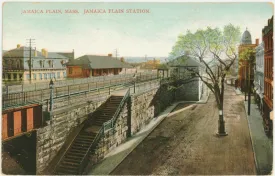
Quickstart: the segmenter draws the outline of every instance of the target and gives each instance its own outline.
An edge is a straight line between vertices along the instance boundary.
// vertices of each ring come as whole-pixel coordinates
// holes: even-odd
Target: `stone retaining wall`
[[[131,98],[131,134],[134,134],[139,131],[145,126],[155,117],[161,112],[174,102],[174,94],[175,90],[171,89],[170,85],[168,84],[163,84],[162,86],[145,92],[140,94],[134,95]]]
[[[199,99],[199,80],[196,80],[185,84],[179,88],[177,89],[176,94],[175,96],[177,101],[198,101]]]
[[[154,88],[141,93],[133,94],[125,105],[116,122],[114,130],[105,131],[104,136],[99,143],[95,152],[95,155],[91,156],[88,168],[101,160],[111,151],[126,140],[128,135],[132,135],[136,133],[146,126],[150,121],[169,106],[175,99],[175,89],[171,89],[170,84],[165,84],[160,87]],[[61,109],[57,112],[53,114],[52,118],[47,126],[37,130],[37,171],[38,173],[43,170],[58,152],[64,143],[68,135],[72,130],[86,119],[88,114],[96,110],[100,105],[106,101],[108,97],[97,102],[92,102],[69,108],[62,110]]]
[[[37,152],[36,156],[37,160],[36,164],[37,172],[38,173],[45,169],[50,162],[56,155],[66,140],[67,137],[74,128],[79,125],[87,118],[90,113],[94,111],[102,104],[106,101],[108,97],[105,97],[99,101],[95,102],[84,103],[84,104],[68,108],[63,110],[59,110],[58,112],[54,112],[51,116],[51,120],[47,122],[48,125],[37,130]]]

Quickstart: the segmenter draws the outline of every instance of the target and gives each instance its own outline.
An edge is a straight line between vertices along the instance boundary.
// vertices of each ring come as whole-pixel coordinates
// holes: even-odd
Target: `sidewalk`
[[[242,93],[239,89],[235,89],[236,95],[241,95]]]
[[[249,127],[251,139],[254,155],[257,172],[257,174],[265,175],[267,174],[271,174],[273,162],[273,144],[272,140],[268,138],[265,134],[263,126],[263,121],[257,106],[256,104],[251,104],[251,107],[250,116],[247,115],[247,101],[244,101],[245,108]]]

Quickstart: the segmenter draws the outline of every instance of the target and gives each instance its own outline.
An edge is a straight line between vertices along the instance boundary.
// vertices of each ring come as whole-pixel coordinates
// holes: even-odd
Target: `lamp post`
[[[54,84],[51,78],[49,85],[50,91],[50,104],[49,111],[52,112],[53,108],[53,98],[54,94],[53,96],[54,92],[53,93],[54,89]]]

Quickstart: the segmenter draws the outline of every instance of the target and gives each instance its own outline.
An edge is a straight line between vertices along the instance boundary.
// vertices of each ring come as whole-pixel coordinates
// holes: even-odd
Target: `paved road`
[[[214,135],[217,131],[218,113],[213,95],[210,95],[209,100],[206,104],[199,104],[194,107],[165,119],[129,156],[111,173],[115,175],[134,175],[138,174],[145,175],[153,174],[170,175],[183,175],[190,174],[203,175],[207,174],[210,175],[214,174],[223,175],[227,174],[240,175],[244,175],[256,174],[254,159],[247,121],[244,109],[243,98],[235,94],[234,89],[230,87],[226,87],[225,98],[225,113],[226,129],[229,135],[228,136],[219,138]]]

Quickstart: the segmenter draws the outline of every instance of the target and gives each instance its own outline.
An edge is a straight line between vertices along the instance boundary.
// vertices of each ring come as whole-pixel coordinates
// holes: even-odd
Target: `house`
[[[237,60],[238,66],[238,86],[243,92],[246,91],[246,82],[249,76],[248,73],[249,73],[248,68],[249,68],[249,64],[247,60],[243,60],[239,59]],[[242,53],[243,52],[247,49],[255,49],[259,44],[259,39],[256,39],[256,40],[255,44],[252,44],[251,36],[250,32],[246,29],[247,30],[243,33],[242,38],[240,44],[238,48],[238,56],[240,57]],[[254,76],[253,67],[250,67],[250,82],[252,86],[254,81]]]
[[[263,109],[263,105],[264,87],[264,44],[263,42],[258,46],[256,48],[256,63],[254,75],[254,82],[255,98],[260,111],[262,114]]]
[[[66,65],[67,68],[68,78],[83,78],[96,76],[111,75],[115,75],[119,74],[122,70],[123,69],[132,68],[132,66],[115,58],[110,54],[107,56],[89,55],[85,55],[78,58],[74,60],[70,60]]]
[[[21,46],[18,44],[16,48],[10,50],[3,53],[3,74],[2,76],[4,81],[21,82],[27,82],[32,81],[30,82],[48,81],[52,79],[58,80],[66,78],[66,68],[65,64],[70,58],[74,58],[74,52],[65,53],[49,52],[45,49],[42,49],[40,52],[35,49],[29,47]]]
[[[183,86],[179,89],[176,92],[176,96],[178,100],[197,101],[199,101],[202,97],[203,91],[205,86],[204,85],[200,78],[196,76],[197,75],[193,72],[198,72],[201,76],[203,73],[203,65],[197,61],[195,57],[183,55],[177,57],[168,63],[169,67],[171,67],[171,69],[170,74],[178,77],[181,78]]]
[[[262,30],[262,34],[264,45],[264,91],[263,112],[263,116],[265,127],[266,132],[267,132],[272,135],[273,127],[273,123],[272,125],[273,116],[270,114],[273,114],[273,15],[272,18],[268,20],[268,25],[263,28]]]

